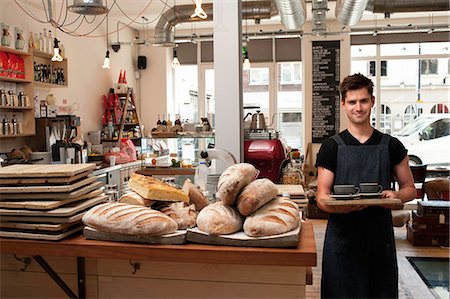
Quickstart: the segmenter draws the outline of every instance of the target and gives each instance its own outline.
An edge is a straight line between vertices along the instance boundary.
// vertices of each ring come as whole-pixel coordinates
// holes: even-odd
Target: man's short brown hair
[[[346,77],[341,83],[339,87],[339,88],[341,95],[341,101],[345,101],[346,93],[350,90],[357,90],[362,88],[366,88],[368,92],[371,97],[373,96],[373,89],[374,85],[371,79],[370,79],[359,73],[357,73]]]

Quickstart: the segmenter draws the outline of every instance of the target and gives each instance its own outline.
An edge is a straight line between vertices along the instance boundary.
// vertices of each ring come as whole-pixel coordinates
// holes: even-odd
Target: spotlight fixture
[[[434,28],[430,28],[427,32],[428,34],[432,34],[434,32]]]
[[[180,63],[178,59],[176,50],[174,50],[173,55],[173,59],[171,65],[173,69],[175,69],[179,67],[180,65]]]
[[[375,37],[378,35],[378,31],[376,30],[375,29],[372,35]]]
[[[104,61],[102,68],[103,68],[106,69],[104,68],[110,69],[110,60],[109,56],[110,52],[108,51],[106,51],[106,53]]]
[[[391,16],[390,12],[385,12],[384,15],[385,20],[386,19],[390,19]]]

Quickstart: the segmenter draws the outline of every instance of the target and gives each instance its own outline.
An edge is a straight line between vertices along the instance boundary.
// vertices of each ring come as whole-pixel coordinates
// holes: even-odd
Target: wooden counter
[[[81,235],[56,242],[0,238],[1,266],[1,297],[23,297],[31,294],[34,297],[61,297],[65,295],[49,280],[49,287],[42,286],[42,278],[32,278],[37,275],[35,271],[31,273],[19,271],[21,264],[12,258],[13,253],[21,257],[29,255],[42,255],[48,260],[57,257],[57,263],[61,263],[61,257],[65,257],[65,264],[74,264],[73,257],[86,257],[86,295],[101,298],[139,297],[160,298],[230,298],[234,297],[257,298],[305,298],[306,268],[316,265],[317,255],[312,223],[303,221],[298,248],[250,248],[193,244],[177,245],[153,245],[86,240]],[[77,275],[62,266],[57,266],[65,269],[55,271],[64,273],[67,284],[76,286]],[[39,288],[32,292],[18,283],[20,281],[27,285],[33,284],[33,279]],[[130,263],[140,262],[140,270],[132,275]],[[13,267],[16,263],[14,275],[10,273]]]

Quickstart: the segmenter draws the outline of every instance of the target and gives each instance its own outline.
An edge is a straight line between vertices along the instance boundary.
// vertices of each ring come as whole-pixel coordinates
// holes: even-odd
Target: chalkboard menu
[[[339,132],[339,94],[340,72],[340,41],[313,41],[312,46],[312,75],[313,79],[312,96],[312,143],[321,143],[329,137]]]

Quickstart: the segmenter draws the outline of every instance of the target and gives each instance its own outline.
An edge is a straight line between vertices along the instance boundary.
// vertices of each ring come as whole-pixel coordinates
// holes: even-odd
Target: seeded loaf
[[[147,199],[144,198],[135,192],[131,191],[121,196],[120,200],[119,201],[120,203],[124,203],[128,204],[137,205],[148,207],[150,207],[153,203],[154,201]]]
[[[295,229],[299,226],[300,219],[298,207],[295,203],[289,200],[281,198],[277,198],[272,200],[263,206],[254,213],[246,218],[243,226],[245,234],[252,237],[261,237],[275,235],[285,233]]]
[[[176,222],[162,212],[139,206],[120,203],[105,203],[96,206],[91,209],[83,216],[82,220],[85,225],[92,227],[100,231],[126,234],[130,235],[151,236],[159,236],[175,232],[178,226]]]
[[[178,203],[173,203],[169,204],[169,206],[161,208],[161,212],[173,219],[177,224],[179,229],[181,230],[194,227],[196,223],[197,213],[194,203],[188,206],[185,206],[185,203],[181,202],[176,202]]]
[[[236,209],[230,206],[224,204],[220,201],[219,201],[205,207],[205,208],[200,211],[197,217],[197,225],[200,230],[209,234],[214,235],[230,234],[241,230],[243,222],[242,216],[238,213]]]
[[[263,179],[258,179],[252,182],[244,188],[238,197],[236,201],[237,208],[241,215],[246,216],[250,215],[254,212],[259,208],[271,200],[277,195],[278,191],[277,186],[270,180],[265,178]]]
[[[188,177],[184,182],[183,185],[182,190],[188,195],[190,202],[194,204],[197,211],[199,211],[209,204],[208,200],[203,194],[192,182]]]
[[[189,203],[189,198],[182,190],[178,189],[149,176],[145,176],[134,173],[131,177],[127,185],[135,192],[142,196],[143,198],[152,200],[165,201],[176,202],[181,201]]]
[[[229,167],[223,172],[218,181],[218,193],[219,197],[224,204],[230,206],[234,204],[237,197],[240,191],[254,179],[255,179],[258,173],[256,169],[253,165],[246,163],[238,163],[240,164],[235,164]]]

